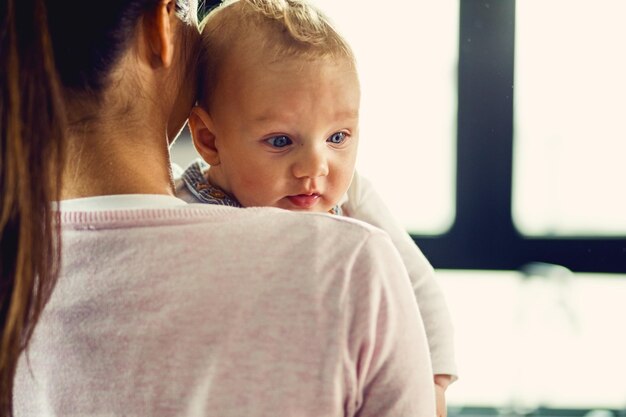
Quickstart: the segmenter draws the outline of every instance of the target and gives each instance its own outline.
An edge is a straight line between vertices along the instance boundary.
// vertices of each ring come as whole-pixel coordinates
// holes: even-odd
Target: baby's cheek
[[[269,175],[263,175],[262,173],[258,173],[258,175],[248,175],[241,178],[241,192],[242,196],[240,199],[241,203],[248,206],[270,206],[274,203],[277,185],[280,183],[280,178],[276,178]],[[244,201],[248,203],[244,204]]]
[[[346,167],[342,167],[342,168],[338,170],[336,177],[335,185],[336,191],[339,195],[343,195],[347,190],[349,186],[353,173],[353,169],[346,169]]]
[[[271,173],[265,172],[262,169],[257,171],[249,171],[246,175],[242,177],[242,185],[248,189],[271,189],[275,183],[281,180],[281,178]]]

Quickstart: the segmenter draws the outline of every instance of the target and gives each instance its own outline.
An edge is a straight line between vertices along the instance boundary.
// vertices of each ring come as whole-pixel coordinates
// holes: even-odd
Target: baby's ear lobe
[[[193,108],[189,117],[189,126],[191,133],[194,146],[200,155],[209,165],[214,166],[219,165],[220,161],[218,148],[216,146],[216,138],[211,117],[205,110],[197,106]]]

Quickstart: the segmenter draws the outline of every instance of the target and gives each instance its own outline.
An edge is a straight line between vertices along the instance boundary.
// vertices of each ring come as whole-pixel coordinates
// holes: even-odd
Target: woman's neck
[[[109,86],[97,98],[72,95],[66,102],[70,128],[67,137],[61,199],[106,195],[127,194],[155,194],[174,195],[174,190],[169,150],[169,145],[184,123],[193,103],[194,89],[192,84],[184,84],[181,80],[182,57],[177,57],[176,65],[155,67],[154,55],[149,47],[150,43],[141,37],[120,60],[117,68],[108,77]]]
[[[66,156],[61,198],[65,199],[104,195],[127,194],[157,194],[174,195],[173,183],[168,145],[164,128],[140,129],[115,126],[101,128],[90,129],[88,133],[69,135]]]

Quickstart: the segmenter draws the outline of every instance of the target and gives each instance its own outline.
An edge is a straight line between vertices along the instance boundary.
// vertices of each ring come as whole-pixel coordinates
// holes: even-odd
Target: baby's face
[[[358,116],[360,97],[358,78],[352,65],[342,61],[317,60],[313,61],[291,59],[259,65],[251,62],[228,67],[215,92],[211,115],[220,161],[210,169],[209,179],[234,196],[245,207],[270,206],[293,210],[327,212],[336,205],[349,186],[354,170],[358,141]]]

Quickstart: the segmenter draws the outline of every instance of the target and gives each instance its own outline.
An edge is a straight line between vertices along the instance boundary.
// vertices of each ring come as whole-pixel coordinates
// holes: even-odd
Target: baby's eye
[[[290,138],[286,136],[282,135],[278,136],[272,137],[266,140],[270,145],[276,148],[282,148],[288,145],[292,144],[292,142]]]
[[[340,144],[344,142],[346,138],[346,133],[344,132],[337,132],[333,134],[326,140],[334,144]]]

